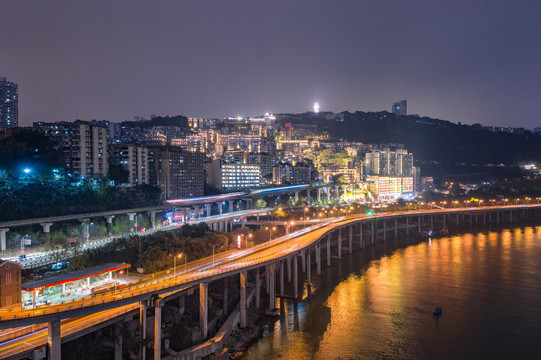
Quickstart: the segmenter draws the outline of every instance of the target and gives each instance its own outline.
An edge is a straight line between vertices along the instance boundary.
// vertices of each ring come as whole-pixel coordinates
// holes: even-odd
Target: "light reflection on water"
[[[292,301],[285,301],[285,308],[279,321],[268,323],[270,332],[247,351],[243,360],[264,359],[525,359],[539,358],[541,351],[541,226],[495,232],[469,234],[433,239],[396,250],[398,246],[406,246],[407,240],[391,241],[352,255],[344,255],[341,263],[333,261],[331,269],[323,267],[322,277],[312,276],[315,290],[308,301],[299,303],[296,311]],[[442,306],[443,312],[440,317],[433,317],[432,311],[435,306]]]

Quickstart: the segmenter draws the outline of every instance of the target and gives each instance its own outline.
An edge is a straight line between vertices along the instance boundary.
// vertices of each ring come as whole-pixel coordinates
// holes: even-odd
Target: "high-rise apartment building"
[[[108,173],[108,163],[107,159],[108,149],[108,131],[107,127],[99,125],[94,125],[89,122],[78,120],[72,123],[68,122],[52,123],[34,123],[34,127],[39,129],[52,140],[58,143],[63,153],[64,161],[64,166],[68,174],[76,178],[83,177],[107,177]]]
[[[407,100],[401,100],[401,101],[394,103],[393,104],[392,109],[392,113],[398,116],[403,116],[407,115]]]
[[[17,84],[9,81],[7,81],[5,77],[0,77],[0,130],[7,128],[11,128],[18,127],[18,89]]]
[[[149,167],[149,184],[155,184],[160,188],[165,199],[190,198],[204,196],[204,184],[205,180],[204,175],[203,162],[205,155],[202,153],[192,152],[188,152],[177,147],[167,146],[149,147],[148,151]]]
[[[128,170],[128,177],[126,185],[132,186],[149,184],[149,171],[148,148],[143,146],[131,144],[114,144],[110,146],[110,165],[120,165],[123,169]]]
[[[368,175],[393,176],[413,176],[413,155],[405,149],[397,149],[393,152],[388,148],[377,150],[367,153],[365,159],[365,173]]]
[[[224,160],[216,159],[209,163],[204,164],[207,172],[207,180],[209,185],[223,192],[230,192],[235,191],[248,190],[261,187],[260,165],[256,164],[234,163],[226,163]]]

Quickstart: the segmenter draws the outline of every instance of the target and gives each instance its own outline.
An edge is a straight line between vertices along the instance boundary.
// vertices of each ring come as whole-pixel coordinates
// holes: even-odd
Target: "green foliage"
[[[262,199],[257,199],[254,204],[254,208],[257,209],[261,209],[266,207],[267,205],[267,203]]]

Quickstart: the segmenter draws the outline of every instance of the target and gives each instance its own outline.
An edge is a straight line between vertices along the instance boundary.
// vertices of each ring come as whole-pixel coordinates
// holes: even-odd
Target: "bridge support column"
[[[9,230],[9,228],[1,228],[0,231],[0,249],[1,251],[5,251],[6,249],[6,234]]]
[[[486,226],[486,212],[483,212],[483,225]]]
[[[498,210],[496,213],[496,221],[498,226],[500,223],[500,215],[499,217],[500,212]],[[1,228],[0,230],[1,232]]]
[[[131,231],[134,232],[135,230],[135,216],[138,214],[136,213],[127,213],[128,217],[130,222],[132,222],[132,227]]]
[[[306,255],[304,251],[302,251],[301,254],[301,269],[303,273],[306,273]]]
[[[219,212],[219,213],[221,216],[223,212],[222,203],[222,202],[218,202],[217,204],[216,202]]]
[[[375,243],[375,226],[374,226],[376,221],[374,220],[375,221],[371,221],[371,244],[374,245]]]
[[[447,214],[443,214],[443,228],[446,228],[446,220]]]
[[[156,211],[149,211],[150,218],[152,229],[155,229],[156,227]]]
[[[315,246],[316,246],[316,259],[317,275],[321,275],[321,243],[322,242],[318,241]]]
[[[307,282],[308,286],[310,286],[312,285],[311,280],[311,256],[309,248],[306,253],[306,266]]]
[[[205,205],[206,211],[206,216],[209,217],[211,216],[211,204],[207,204]]]
[[[228,311],[229,299],[228,295],[229,291],[229,285],[230,287],[229,281],[229,277],[225,277],[224,279],[223,296],[223,309],[224,315],[226,315],[227,316],[229,312]]]
[[[326,245],[327,254],[326,258],[327,262],[327,267],[330,267],[331,265],[331,254],[330,250],[331,246],[330,241],[331,243],[331,233],[327,234],[327,247]]]
[[[260,272],[260,268],[256,268],[256,275],[255,294],[255,303],[256,309],[260,308],[260,289],[261,285]]]
[[[245,328],[247,324],[246,315],[247,304],[246,301],[246,285],[247,271],[244,271],[240,272],[240,328]]]
[[[122,360],[122,349],[123,345],[122,328],[122,322],[119,322],[115,324],[114,333],[114,360]]]
[[[273,310],[275,307],[275,263],[271,263],[273,264],[269,264],[269,310]]]
[[[61,325],[60,321],[54,321],[48,323],[48,359],[51,360],[61,359]]]
[[[456,216],[456,220],[457,226],[458,227],[460,222],[459,219],[459,215],[457,212]]]
[[[270,285],[270,275],[269,277],[270,268],[268,264],[266,265],[265,266],[265,281],[266,281],[265,285],[265,289],[267,294],[269,293]]]
[[[145,345],[146,341],[147,317],[146,315],[147,309],[146,302],[141,302],[140,305],[139,329],[140,333],[140,359],[145,360],[146,356],[146,349]]]
[[[397,238],[398,236],[398,218],[395,217],[394,226],[394,238]]]
[[[363,226],[362,222],[359,222],[359,234],[360,248],[363,249],[364,249],[363,232]]]
[[[43,231],[44,233],[47,241],[51,240],[50,239],[50,228],[53,224],[52,222],[49,222],[45,223],[40,223],[41,227],[42,225]]]
[[[206,339],[208,335],[208,283],[201,283],[199,286],[199,308],[200,328],[204,339]]]
[[[112,215],[110,216],[105,216],[106,222],[107,231],[109,236],[113,235],[112,234],[112,226],[113,218],[116,216]]]
[[[418,219],[418,232],[421,233],[421,217],[419,214]]]
[[[291,283],[292,279],[292,271],[291,256],[288,256],[286,262],[287,260],[287,273],[288,283]]]
[[[294,295],[293,295],[295,299],[298,299],[298,257],[296,253],[294,256],[293,254],[293,279]]]
[[[350,225],[349,228],[349,254],[352,254],[353,235],[353,225]]]
[[[409,235],[409,216],[406,216],[406,235]]]
[[[510,211],[510,221],[511,225],[513,221],[513,214],[511,209]]]
[[[297,203],[299,199],[299,191],[295,191],[294,194],[295,203]]]
[[[434,215],[430,215],[430,223],[431,225],[430,226],[432,231],[434,228]]]
[[[383,224],[383,241],[386,242],[386,236],[387,232],[386,225],[386,221],[384,218],[382,222]]]
[[[284,261],[280,261],[280,296],[284,296],[285,292],[284,290],[285,284],[284,285],[285,280],[284,271],[285,266],[284,265]]]
[[[195,219],[199,219],[200,217],[200,206],[198,205],[194,205],[194,211]]]
[[[154,330],[154,359],[161,359],[161,322],[163,302],[158,300],[155,304]]]
[[[341,259],[342,257],[342,231],[340,228],[338,231],[338,258]]]
[[[234,211],[234,202],[232,201],[228,201],[228,212],[230,213]]]
[[[178,299],[179,314],[182,315],[184,314],[185,310],[185,295],[180,295]]]

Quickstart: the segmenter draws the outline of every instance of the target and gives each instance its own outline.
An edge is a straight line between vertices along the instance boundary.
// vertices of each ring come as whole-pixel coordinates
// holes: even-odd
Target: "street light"
[[[173,276],[177,275],[176,274],[176,260],[178,255],[179,259],[182,255],[182,253],[181,253],[176,256],[174,256],[174,269]]]
[[[212,246],[213,251],[212,258],[212,265],[213,269],[214,267],[215,260],[214,262],[215,257],[214,259],[215,253],[215,247],[219,245],[217,244],[214,245],[210,244],[208,245]]]

